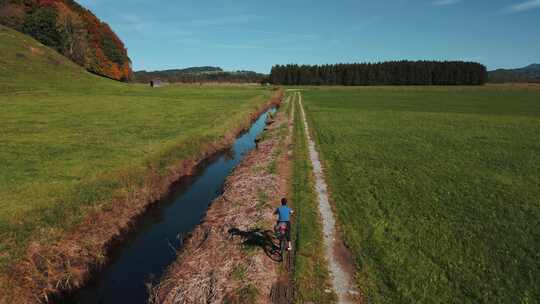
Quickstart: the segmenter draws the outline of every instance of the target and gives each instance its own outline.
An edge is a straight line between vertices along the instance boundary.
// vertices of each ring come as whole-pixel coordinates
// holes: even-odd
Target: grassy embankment
[[[311,164],[309,158],[307,140],[298,103],[298,97],[297,93],[292,93],[290,108],[294,107],[295,116],[294,121],[293,138],[294,148],[293,153],[292,176],[290,187],[291,198],[295,212],[295,223],[293,230],[296,251],[294,272],[293,276],[297,290],[297,302],[302,303],[311,301],[315,303],[334,303],[336,296],[332,293],[326,293],[325,289],[329,289],[329,275],[326,263],[321,222],[314,188],[314,181]]]
[[[304,94],[305,108],[324,162],[332,199],[343,235],[355,258],[358,269],[358,283],[370,303],[537,303],[540,294],[540,87],[488,86],[484,87],[334,88],[311,88]]]
[[[208,148],[241,125],[275,93],[271,90],[258,87],[170,87],[155,89],[111,81],[88,73],[65,58],[28,37],[0,26],[0,159],[0,278],[10,266],[21,259],[30,241],[46,244],[60,238],[66,231],[82,222],[88,210],[110,210],[115,208],[112,202],[131,194],[145,182],[145,177],[150,170],[166,177],[173,165],[178,169],[178,160],[198,158]]]

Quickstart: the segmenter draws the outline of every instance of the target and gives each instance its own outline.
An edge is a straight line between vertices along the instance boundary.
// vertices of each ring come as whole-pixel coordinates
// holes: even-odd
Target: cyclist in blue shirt
[[[278,226],[282,223],[286,224],[287,227],[286,238],[288,242],[288,246],[287,250],[291,251],[291,245],[290,232],[291,228],[290,221],[290,216],[295,212],[287,206],[287,202],[288,203],[286,198],[282,198],[281,201],[281,206],[274,211],[275,212],[273,213],[278,215],[277,225],[275,226],[276,230]]]

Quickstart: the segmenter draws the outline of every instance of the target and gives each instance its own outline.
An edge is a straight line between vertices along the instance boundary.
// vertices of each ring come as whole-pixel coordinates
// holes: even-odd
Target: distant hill
[[[65,92],[69,91],[82,92],[91,88],[99,88],[103,90],[111,90],[118,91],[127,86],[126,84],[95,75],[56,51],[46,46],[29,36],[7,27],[0,25],[0,93],[23,92],[29,94],[36,92],[61,91]]]
[[[123,43],[107,24],[101,21],[90,11],[72,0],[0,0],[0,24],[7,26],[31,36],[43,44],[52,48],[93,73],[117,80],[128,80],[132,77],[131,62]]]
[[[206,73],[219,72],[223,72],[223,71],[220,67],[216,67],[207,66],[203,67],[193,67],[177,70],[185,73]]]
[[[258,73],[251,71],[225,71],[219,67],[203,66],[205,67],[193,67],[181,69],[175,69],[159,71],[138,71],[134,73],[134,82],[147,83],[154,79],[158,79],[172,83],[186,83],[209,82],[222,82],[245,83],[260,83],[267,75]]]
[[[499,69],[489,72],[488,75],[489,82],[495,83],[518,82],[523,82],[540,83],[540,64],[532,64],[526,67],[515,69]]]

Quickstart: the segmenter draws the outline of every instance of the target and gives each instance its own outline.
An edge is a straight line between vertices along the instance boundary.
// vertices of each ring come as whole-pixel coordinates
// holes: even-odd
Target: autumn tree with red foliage
[[[102,22],[90,11],[72,0],[0,0],[0,24],[10,27],[30,35],[41,42],[55,49],[78,64],[84,67],[89,71],[112,79],[126,81],[132,78],[131,62],[123,43],[107,23]]]
[[[53,6],[55,5],[57,1],[53,0],[39,0],[38,3],[41,6]]]

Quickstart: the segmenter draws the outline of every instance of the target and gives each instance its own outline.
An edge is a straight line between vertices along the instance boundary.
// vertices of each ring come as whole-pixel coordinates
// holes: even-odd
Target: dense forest
[[[44,44],[54,49],[91,72],[117,80],[128,80],[132,77],[131,62],[123,43],[107,24],[101,21],[91,12],[72,0],[0,0],[0,23],[29,35]]]
[[[499,69],[489,72],[488,77],[489,82],[494,83],[540,83],[540,64],[532,64],[526,67],[515,69]]]
[[[345,85],[349,86],[360,85],[480,85],[487,82],[487,71],[485,66],[472,62],[450,61],[446,62],[428,61],[392,61],[394,62],[351,64],[317,65],[278,65],[273,67],[268,81],[274,84],[287,85]]]
[[[259,83],[266,79],[267,75],[258,73],[251,71],[237,71],[229,72],[217,67],[192,67],[190,68],[148,72],[146,71],[135,71],[134,82],[148,83],[152,80],[156,80],[157,79],[171,83],[192,83],[211,82],[234,83]]]

